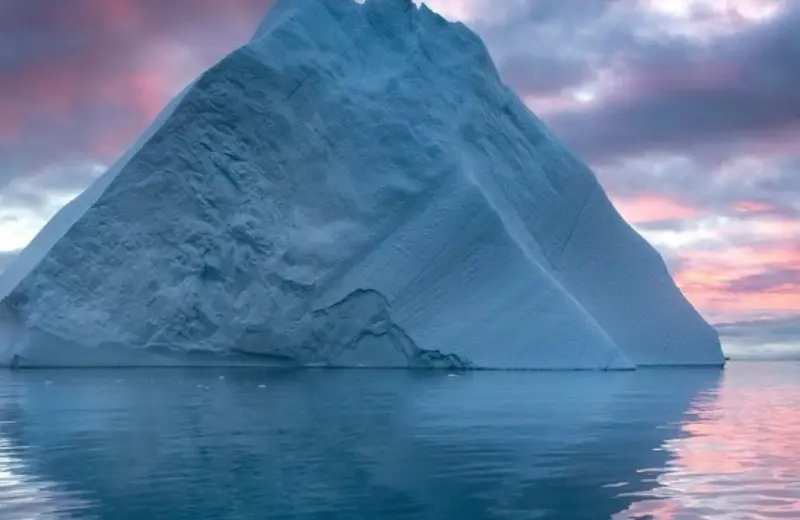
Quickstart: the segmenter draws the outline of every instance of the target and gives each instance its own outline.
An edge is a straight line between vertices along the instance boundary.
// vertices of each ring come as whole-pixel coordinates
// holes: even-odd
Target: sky
[[[800,0],[430,0],[425,3],[450,19],[463,21],[483,37],[505,82],[593,169],[623,216],[661,252],[680,288],[707,319],[719,329],[727,353],[740,357],[800,357]],[[76,196],[135,140],[159,111],[189,81],[248,39],[274,0],[3,0],[0,4],[0,264],[1,270],[61,206]]]

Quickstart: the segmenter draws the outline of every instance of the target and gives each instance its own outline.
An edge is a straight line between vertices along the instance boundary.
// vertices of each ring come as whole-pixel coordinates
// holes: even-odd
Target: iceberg
[[[133,147],[83,194],[62,209],[0,277],[0,363],[15,366],[267,365],[350,367],[426,367],[512,369],[633,369],[644,365],[724,365],[718,334],[679,292],[659,254],[619,216],[591,171],[503,84],[481,39],[470,30],[408,0],[278,0],[251,40],[202,74],[166,107]]]

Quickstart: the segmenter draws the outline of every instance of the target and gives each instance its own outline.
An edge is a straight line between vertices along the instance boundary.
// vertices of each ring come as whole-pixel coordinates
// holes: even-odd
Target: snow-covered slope
[[[645,364],[723,364],[718,337],[679,293],[658,254],[619,217],[588,168],[564,147],[500,80],[480,39],[461,24],[451,23],[408,0],[280,0],[249,43],[206,72],[167,108],[136,146],[85,194],[59,213],[0,279],[0,362],[26,365],[96,365],[277,363],[346,366],[471,366],[491,368],[629,368]]]

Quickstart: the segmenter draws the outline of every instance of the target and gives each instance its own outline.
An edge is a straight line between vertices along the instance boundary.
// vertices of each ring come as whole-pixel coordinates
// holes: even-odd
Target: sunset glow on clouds
[[[800,352],[800,68],[800,2],[772,0],[429,0],[428,4],[448,17],[465,21],[484,37],[504,79],[552,129],[592,165],[620,212],[661,251],[679,285],[705,316],[718,325],[729,353]],[[4,0],[0,8],[0,269],[59,208],[82,190],[131,144],[169,99],[198,74],[239,45],[246,42],[273,1],[269,0]]]

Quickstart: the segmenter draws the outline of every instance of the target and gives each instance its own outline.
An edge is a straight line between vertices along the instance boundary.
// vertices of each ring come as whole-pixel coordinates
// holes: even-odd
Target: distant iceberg
[[[26,366],[236,365],[240,364],[521,369],[627,369],[649,365],[723,365],[719,337],[679,292],[659,255],[616,212],[591,171],[549,131],[501,81],[481,40],[471,31],[407,0],[280,0],[250,41],[203,74],[169,105],[134,146],[103,177],[56,215],[0,277],[0,364]]]

